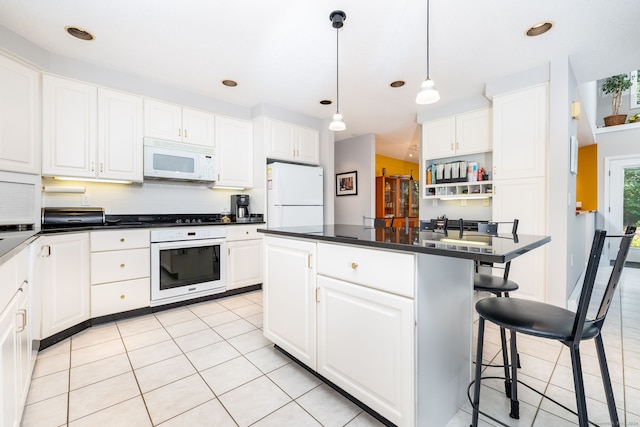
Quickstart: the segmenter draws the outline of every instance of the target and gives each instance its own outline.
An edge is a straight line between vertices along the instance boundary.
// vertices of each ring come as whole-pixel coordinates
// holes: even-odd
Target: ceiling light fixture
[[[405,81],[399,80],[395,81],[394,80],[391,84],[390,82],[390,87],[394,88],[398,88],[403,86],[405,85]]]
[[[237,82],[232,80],[226,79],[222,81],[222,84],[228,87],[235,87],[239,84]]]
[[[65,31],[72,36],[79,39],[86,41],[90,41],[95,39],[95,36],[89,32],[81,28],[74,26],[66,26]]]
[[[430,79],[429,68],[429,22],[429,16],[430,4],[429,0],[427,0],[427,14],[426,12],[427,20],[426,36],[427,52],[427,77],[423,82],[421,86],[421,91],[417,94],[416,99],[416,103],[422,105],[434,103],[439,101],[440,97],[439,93],[436,88],[434,82]]]
[[[328,105],[332,104],[332,101],[330,100],[325,99],[318,102],[322,105]]]
[[[333,131],[343,131],[346,129],[346,125],[343,120],[343,118],[339,111],[339,29],[343,27],[344,21],[346,18],[346,13],[340,10],[336,10],[331,13],[329,18],[332,22],[332,26],[336,29],[336,113],[332,116],[332,121],[329,126],[329,129]]]
[[[533,37],[541,35],[547,32],[552,28],[553,24],[553,22],[549,21],[545,21],[536,24],[532,26],[528,29],[526,30],[525,34],[530,37]]]

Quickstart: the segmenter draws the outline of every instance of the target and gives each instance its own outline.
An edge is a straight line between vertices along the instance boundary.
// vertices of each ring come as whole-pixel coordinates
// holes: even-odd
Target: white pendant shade
[[[436,88],[434,82],[429,78],[425,79],[421,86],[421,91],[417,94],[416,99],[416,103],[423,105],[434,103],[439,101],[440,97],[439,93]]]
[[[333,119],[329,126],[329,129],[333,131],[344,131],[346,128],[346,124],[344,123],[342,115],[339,113],[337,113],[333,115],[332,119]]]

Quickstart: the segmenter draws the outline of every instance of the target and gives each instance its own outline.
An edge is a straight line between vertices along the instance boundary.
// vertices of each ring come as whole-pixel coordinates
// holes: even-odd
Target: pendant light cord
[[[430,79],[430,69],[429,65],[430,47],[429,39],[430,27],[430,2],[431,1],[427,0],[427,32],[426,36],[427,48],[427,79]]]
[[[336,113],[339,113],[339,28],[336,28]]]

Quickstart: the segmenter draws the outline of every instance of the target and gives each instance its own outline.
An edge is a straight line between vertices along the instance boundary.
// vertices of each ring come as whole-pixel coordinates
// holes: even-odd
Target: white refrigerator
[[[323,169],[319,166],[307,166],[276,162],[267,165],[267,224],[268,228],[299,226],[323,226]]]

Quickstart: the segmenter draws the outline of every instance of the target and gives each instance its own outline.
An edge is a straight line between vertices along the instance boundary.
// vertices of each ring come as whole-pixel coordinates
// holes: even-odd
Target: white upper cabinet
[[[78,177],[96,177],[96,145],[97,91],[95,86],[75,81],[47,75],[43,75],[43,114],[42,175],[52,175]]]
[[[215,120],[214,114],[198,110],[186,108],[180,105],[147,99],[144,99],[144,136],[167,140],[188,143],[213,147],[215,146],[214,138]]]
[[[63,176],[122,180],[142,182],[142,98],[124,93],[100,88],[93,85],[52,76],[44,75],[43,80],[43,121],[42,174],[48,176]]]
[[[216,186],[223,186],[245,188],[253,188],[253,122],[233,118],[215,115],[216,169],[218,175],[216,182]]]
[[[313,164],[319,164],[319,130],[267,118],[265,123],[266,157],[273,159],[283,160]]]
[[[435,159],[492,151],[492,143],[491,128],[492,124],[491,115],[491,109],[487,108],[424,123],[422,128],[423,142],[423,159]]]
[[[39,100],[39,73],[19,63],[0,55],[0,170],[36,174],[40,175]]]
[[[98,93],[98,177],[107,179],[124,180],[139,182],[143,181],[143,142],[142,121],[143,105],[142,98],[120,92],[99,88]]]
[[[525,89],[499,96],[495,96],[493,101],[494,119],[494,144],[493,159],[494,169],[493,180],[499,180],[521,178],[542,177],[546,175],[546,160],[548,133],[548,85],[545,83]]]

